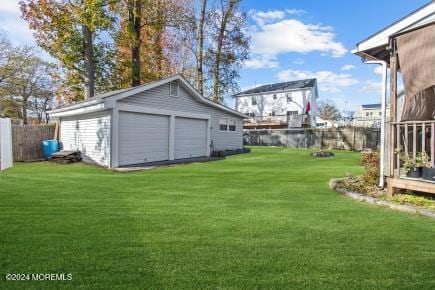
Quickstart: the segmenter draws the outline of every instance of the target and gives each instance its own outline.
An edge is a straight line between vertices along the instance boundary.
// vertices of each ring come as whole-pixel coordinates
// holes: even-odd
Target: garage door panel
[[[162,152],[161,150],[161,146],[156,144],[157,145],[151,146],[136,146],[120,147],[121,150],[125,152],[121,153],[125,155],[132,154],[137,154],[146,152],[146,154],[154,154]],[[128,153],[124,153],[127,151],[128,149]]]
[[[175,159],[189,158],[196,157],[207,156],[207,120],[202,119],[198,119],[182,118],[179,117],[175,119]]]
[[[138,163],[160,161],[169,159],[169,116],[138,113],[126,112],[120,112],[119,119],[119,165],[137,164]]]
[[[138,133],[140,134],[124,135],[120,135],[120,140],[122,145],[122,142],[139,141],[141,141],[145,139],[148,141],[146,142],[159,142],[159,145],[162,140],[168,140],[168,136],[166,135],[143,134],[142,134]]]

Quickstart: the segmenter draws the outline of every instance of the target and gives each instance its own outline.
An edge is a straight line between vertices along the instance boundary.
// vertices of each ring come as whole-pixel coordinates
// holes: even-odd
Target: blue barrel
[[[59,151],[59,144],[57,140],[43,140],[42,142],[42,146],[44,157],[47,158],[52,154]]]

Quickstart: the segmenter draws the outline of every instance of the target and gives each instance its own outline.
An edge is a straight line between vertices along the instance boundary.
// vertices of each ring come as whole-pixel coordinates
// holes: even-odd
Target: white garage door
[[[189,158],[196,157],[207,156],[207,120],[176,117],[175,122],[175,159]]]
[[[169,116],[127,112],[120,112],[119,117],[119,165],[125,165],[166,160],[169,159]]]

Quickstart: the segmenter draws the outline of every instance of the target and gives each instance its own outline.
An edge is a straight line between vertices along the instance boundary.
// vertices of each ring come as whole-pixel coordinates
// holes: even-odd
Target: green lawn
[[[372,289],[376,288],[435,289],[435,220],[407,214],[356,202],[335,193],[328,188],[330,178],[360,173],[359,154],[339,151],[333,159],[316,159],[309,156],[309,151],[278,148],[253,148],[253,153],[230,157],[222,161],[185,165],[131,173],[119,173],[83,164],[59,165],[44,163],[18,164],[0,175],[0,289],[19,288],[57,289],[61,288],[124,289],[263,288],[311,288]],[[5,273],[72,273],[74,280],[66,282],[5,282]]]

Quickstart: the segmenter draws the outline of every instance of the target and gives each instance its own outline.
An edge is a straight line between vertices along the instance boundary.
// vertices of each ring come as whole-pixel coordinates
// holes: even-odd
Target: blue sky
[[[244,0],[243,7],[250,12],[249,24],[252,37],[252,49],[251,58],[241,73],[240,85],[242,89],[249,88],[255,85],[291,80],[304,77],[317,77],[320,89],[320,98],[333,100],[341,109],[356,109],[359,104],[380,102],[380,74],[374,72],[376,65],[363,65],[361,60],[350,52],[358,42],[362,40],[429,2],[428,0],[354,0],[350,1],[340,0],[269,1]]]
[[[375,72],[375,65],[363,65],[360,59],[349,52],[355,47],[356,43],[429,2],[429,0],[341,0],[267,1],[243,0],[242,7],[249,12],[249,30],[252,40],[252,48],[251,57],[242,70],[239,82],[241,88],[246,89],[258,85],[282,81],[288,81],[303,78],[318,77],[321,99],[330,99],[342,109],[356,109],[358,105],[366,103],[376,103],[380,98],[380,75]],[[6,30],[13,42],[34,45],[35,43],[25,22],[19,17],[18,0],[2,0],[0,6],[0,29]]]

